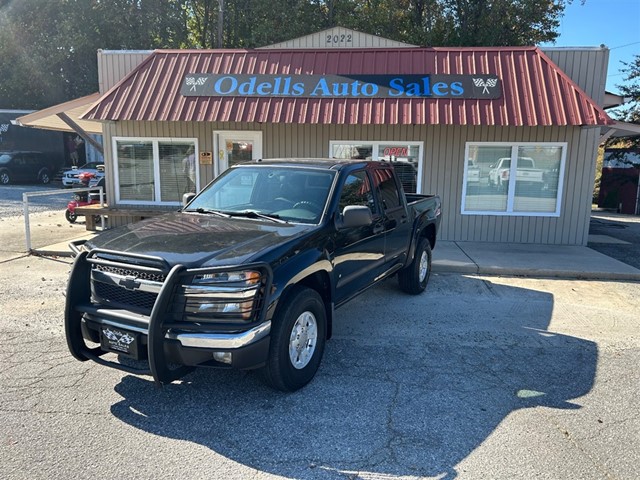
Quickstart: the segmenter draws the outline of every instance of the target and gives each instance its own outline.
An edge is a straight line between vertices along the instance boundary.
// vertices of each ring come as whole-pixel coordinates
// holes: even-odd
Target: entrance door
[[[217,154],[216,169],[217,167],[216,176],[219,175],[231,166],[238,163],[262,158],[262,132],[256,131],[219,131],[214,133],[214,143],[216,147]]]

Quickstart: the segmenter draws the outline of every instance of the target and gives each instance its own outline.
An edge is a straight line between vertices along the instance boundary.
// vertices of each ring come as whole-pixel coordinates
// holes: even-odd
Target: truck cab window
[[[343,186],[342,189],[339,202],[339,212],[342,212],[347,205],[355,205],[368,206],[374,215],[375,213],[375,205],[371,187],[367,176],[364,171],[359,171],[351,174],[347,177]]]
[[[388,169],[379,169],[374,172],[374,180],[376,188],[379,193],[383,208],[385,211],[394,209],[401,206],[400,195],[395,180],[395,178],[392,171]]]

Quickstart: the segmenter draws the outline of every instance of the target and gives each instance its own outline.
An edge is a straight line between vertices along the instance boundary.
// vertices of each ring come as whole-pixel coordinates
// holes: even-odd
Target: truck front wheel
[[[296,286],[294,291],[284,300],[286,304],[274,318],[272,324],[270,349],[267,363],[263,370],[263,378],[268,385],[278,390],[291,392],[300,389],[313,378],[319,366],[323,353],[326,336],[326,315],[325,306],[319,294],[313,289]]]
[[[423,237],[418,242],[414,258],[411,264],[398,272],[398,277],[400,288],[405,292],[411,294],[419,294],[425,290],[431,273],[432,253],[429,241]]]

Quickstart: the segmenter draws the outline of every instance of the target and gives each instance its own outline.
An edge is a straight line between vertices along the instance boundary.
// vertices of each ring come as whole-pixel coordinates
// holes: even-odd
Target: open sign
[[[383,156],[407,156],[408,154],[408,147],[386,147],[383,151]]]

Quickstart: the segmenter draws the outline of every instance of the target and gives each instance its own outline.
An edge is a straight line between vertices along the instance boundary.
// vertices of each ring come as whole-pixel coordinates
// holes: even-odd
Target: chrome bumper
[[[224,334],[216,333],[178,333],[168,332],[164,338],[179,341],[183,347],[207,348],[216,349],[232,350],[244,347],[256,342],[269,334],[271,326],[271,321],[267,321],[245,332]]]

